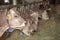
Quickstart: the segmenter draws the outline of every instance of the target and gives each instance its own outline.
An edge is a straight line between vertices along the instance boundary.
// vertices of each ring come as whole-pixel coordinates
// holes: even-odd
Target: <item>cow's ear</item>
[[[7,19],[10,20],[11,18],[11,16],[9,15],[7,15]]]
[[[11,9],[9,12],[14,14],[15,13],[14,10]]]

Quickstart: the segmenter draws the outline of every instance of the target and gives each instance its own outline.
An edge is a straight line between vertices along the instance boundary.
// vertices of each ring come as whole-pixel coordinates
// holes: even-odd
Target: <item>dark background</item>
[[[53,4],[60,4],[60,0],[50,0],[50,3]],[[4,3],[5,5],[4,0],[1,0],[0,3],[0,5],[4,5]],[[21,3],[22,0],[19,0],[16,2]],[[12,0],[10,0],[10,4],[12,4]]]
[[[50,0],[50,3],[53,4],[60,4],[60,0]]]

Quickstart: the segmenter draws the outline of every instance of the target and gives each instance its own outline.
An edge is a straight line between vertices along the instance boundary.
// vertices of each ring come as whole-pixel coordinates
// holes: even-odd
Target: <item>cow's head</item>
[[[25,26],[25,20],[20,16],[18,11],[17,11],[13,8],[11,9],[10,9],[7,15],[7,17],[11,26],[12,26],[12,28]]]
[[[26,28],[24,29],[23,30],[24,33],[28,35],[30,35],[30,34],[34,32],[32,31],[37,31],[38,26],[37,28],[38,18],[38,12],[36,11],[32,11],[34,12],[29,12],[27,15],[26,20],[27,24],[26,22]],[[29,15],[29,16],[28,17],[28,15]]]

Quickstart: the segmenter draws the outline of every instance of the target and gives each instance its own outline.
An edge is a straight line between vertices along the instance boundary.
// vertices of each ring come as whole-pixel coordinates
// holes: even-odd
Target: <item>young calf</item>
[[[9,22],[10,26],[11,27],[15,29],[18,29],[22,27],[23,26],[25,26],[25,21],[20,15],[19,17],[19,12],[12,8],[13,9],[10,9],[7,15],[7,18]]]
[[[39,17],[38,11],[29,10],[31,11],[28,12],[27,10],[27,14],[26,12],[24,16],[22,13],[24,19],[26,20],[26,26],[23,30],[23,32],[27,34],[27,35],[31,35],[30,34],[34,32],[32,31],[37,31],[38,26],[37,28],[38,22],[38,15]]]
[[[48,20],[49,19],[47,9],[49,9],[44,6],[46,5],[41,4],[43,5],[39,5],[39,17],[40,17],[44,20]]]
[[[7,18],[9,20],[10,27],[13,28],[14,31],[15,29],[22,30],[23,33],[26,34],[27,36],[30,36],[30,35],[34,30],[37,30],[37,22],[39,21],[37,20],[37,15],[36,14],[39,14],[37,12],[33,12],[32,14],[27,14],[27,15],[26,14],[25,15],[23,15],[25,17],[25,19],[22,18],[19,14],[19,12],[14,9],[13,8],[9,10],[8,14],[7,14]],[[25,19],[27,19],[25,20]],[[33,18],[32,18],[33,17]],[[34,22],[34,23],[33,22]],[[22,30],[23,29],[23,30]]]
[[[7,18],[9,20],[10,27],[13,28],[14,31],[15,29],[22,30],[22,32],[28,36],[28,26],[26,26],[26,21],[19,14],[19,12],[12,8],[12,9],[9,10],[8,14],[7,14]],[[27,32],[26,32],[27,29]],[[22,30],[23,29],[23,30]]]

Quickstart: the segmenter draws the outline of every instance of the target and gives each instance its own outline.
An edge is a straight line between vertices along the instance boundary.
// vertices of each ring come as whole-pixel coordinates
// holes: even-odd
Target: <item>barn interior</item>
[[[21,6],[21,4],[25,6],[25,3],[26,5],[36,4],[38,6],[39,3],[41,3],[41,2],[44,3],[46,1],[46,3],[48,3],[49,5],[50,10],[48,10],[48,16],[49,16],[49,20],[43,20],[43,19],[39,18],[39,22],[38,22],[38,30],[31,35],[29,36],[27,36],[23,34],[20,34],[19,30],[14,30],[13,32],[8,32],[8,30],[4,32],[4,34],[0,37],[0,40],[60,40],[60,0],[10,0],[5,2],[5,0],[2,0],[0,1],[0,31],[1,31],[0,34],[1,34],[1,32],[3,32],[3,31],[1,31],[2,25],[4,27],[5,25],[7,25],[7,22],[6,22],[6,15],[5,14],[8,13],[8,11],[9,9],[14,8],[17,9],[18,12],[25,13],[22,11],[19,10],[20,7]],[[29,7],[28,10],[30,10]],[[34,7],[35,5],[33,5]],[[36,3],[37,3],[37,4]],[[31,7],[31,6],[30,6]],[[35,7],[36,8],[36,7]],[[41,7],[42,8],[42,7]],[[33,8],[34,9],[34,8]],[[35,9],[36,10],[36,9]],[[29,11],[28,12],[29,12]],[[24,15],[25,15],[25,14]]]

